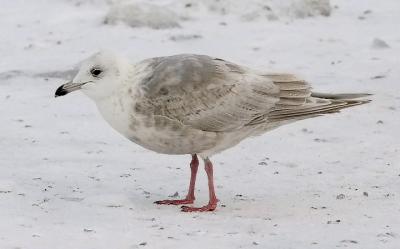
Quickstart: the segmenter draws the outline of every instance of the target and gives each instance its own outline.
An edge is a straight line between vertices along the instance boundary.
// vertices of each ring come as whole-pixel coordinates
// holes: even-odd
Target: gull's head
[[[60,86],[55,93],[55,97],[63,96],[76,90],[81,90],[88,96],[93,99],[97,99],[105,97],[113,93],[113,91],[116,87],[116,85],[124,81],[124,77],[128,72],[130,64],[127,61],[113,53],[108,51],[102,51],[93,55],[84,61],[82,63],[76,76],[69,82]]]

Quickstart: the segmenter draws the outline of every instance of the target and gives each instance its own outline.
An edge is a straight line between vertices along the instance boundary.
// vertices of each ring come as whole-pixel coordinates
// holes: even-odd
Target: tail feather
[[[281,121],[293,119],[304,119],[322,115],[323,114],[333,113],[338,112],[342,109],[364,104],[365,104],[371,101],[367,99],[358,100],[354,98],[366,97],[372,94],[334,94],[312,93],[310,98],[309,96],[306,103],[300,106],[296,106],[277,109],[269,113],[268,118],[271,121]]]
[[[371,101],[367,99],[357,99],[360,98],[369,96],[372,94],[364,93],[354,93],[332,94],[312,92],[310,86],[306,81],[302,80],[291,74],[265,74],[264,76],[273,81],[280,89],[279,96],[279,100],[275,105],[274,109],[265,115],[258,117],[249,124],[257,124],[266,119],[270,121],[288,121],[290,122],[322,115],[324,114],[338,112],[342,109],[364,104]]]
[[[313,97],[321,98],[326,99],[345,99],[350,100],[348,99],[353,99],[370,96],[373,94],[365,93],[350,93],[336,94],[320,93],[316,92],[312,92],[311,95]]]

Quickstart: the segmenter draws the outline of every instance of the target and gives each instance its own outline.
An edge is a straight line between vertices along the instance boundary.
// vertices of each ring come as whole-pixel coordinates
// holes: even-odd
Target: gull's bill
[[[71,81],[64,84],[57,88],[56,92],[55,93],[55,97],[58,97],[63,96],[71,92],[81,89],[81,87],[85,84],[90,82],[76,83],[74,83]]]

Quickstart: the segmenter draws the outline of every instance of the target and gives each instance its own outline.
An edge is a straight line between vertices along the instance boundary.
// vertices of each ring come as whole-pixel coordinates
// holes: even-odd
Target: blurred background
[[[66,71],[88,56],[101,49],[113,50],[135,61],[150,57],[182,53],[196,53],[222,57],[240,63],[270,71],[274,70],[295,71],[309,77],[330,77],[339,71],[346,76],[346,81],[364,80],[354,73],[357,68],[373,68],[365,78],[391,73],[382,64],[393,63],[398,57],[395,52],[399,45],[398,28],[399,5],[396,1],[387,0],[382,4],[376,0],[355,1],[303,0],[252,0],[246,1],[224,0],[150,0],[145,1],[121,0],[62,0],[52,1],[40,0],[33,2],[18,0],[5,2],[1,12],[1,23],[3,31],[1,35],[1,72],[20,71],[38,73],[57,71]],[[323,73],[314,73],[321,67],[325,68]],[[326,83],[329,79],[317,79]],[[381,60],[382,55],[388,56]]]
[[[399,248],[400,240],[400,130],[400,2],[396,0],[125,0],[2,0],[0,13],[0,248],[41,248],[285,248]],[[55,89],[73,77],[79,62],[102,49],[111,50],[135,62],[148,58],[183,53],[207,54],[268,72],[287,72],[296,74],[310,82],[316,91],[337,92],[367,92],[375,94],[370,104],[346,110],[341,113],[299,122],[247,141],[215,157],[215,175],[220,203],[216,214],[181,214],[176,207],[156,207],[151,202],[170,196],[184,196],[188,182],[188,157],[157,155],[124,139],[107,125],[99,115],[93,103],[79,92],[54,100]],[[199,204],[207,200],[205,176],[200,173],[198,187]]]

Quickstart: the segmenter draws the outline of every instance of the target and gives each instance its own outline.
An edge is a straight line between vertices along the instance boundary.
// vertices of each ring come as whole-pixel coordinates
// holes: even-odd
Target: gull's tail
[[[283,109],[279,109],[271,112],[269,118],[270,120],[279,121],[294,119],[299,120],[319,116],[323,114],[334,113],[338,112],[342,109],[359,105],[366,104],[372,100],[366,99],[357,99],[360,98],[370,96],[371,94],[362,93],[336,94],[317,93],[313,92],[310,97],[306,98],[306,103],[300,106],[287,107]]]
[[[343,100],[347,99],[348,100],[370,96],[373,94],[363,93],[353,93],[335,94],[330,94],[324,93],[312,92],[310,96],[319,98],[328,99]]]
[[[338,112],[342,109],[364,104],[371,101],[368,99],[358,99],[360,98],[369,96],[372,94],[360,93],[331,94],[312,92],[310,86],[306,81],[299,79],[293,75],[287,74],[265,74],[264,76],[271,80],[280,88],[279,99],[274,109],[268,115],[268,121],[292,121],[315,117],[325,114]]]
[[[370,102],[372,100],[366,99],[358,99],[365,97],[370,96],[373,94],[363,93],[354,93],[332,94],[312,92],[311,97],[319,99],[324,99],[332,102],[331,103],[331,104],[326,106],[326,111],[322,110],[322,113],[331,113],[340,111],[342,109],[354,106],[365,104]]]

